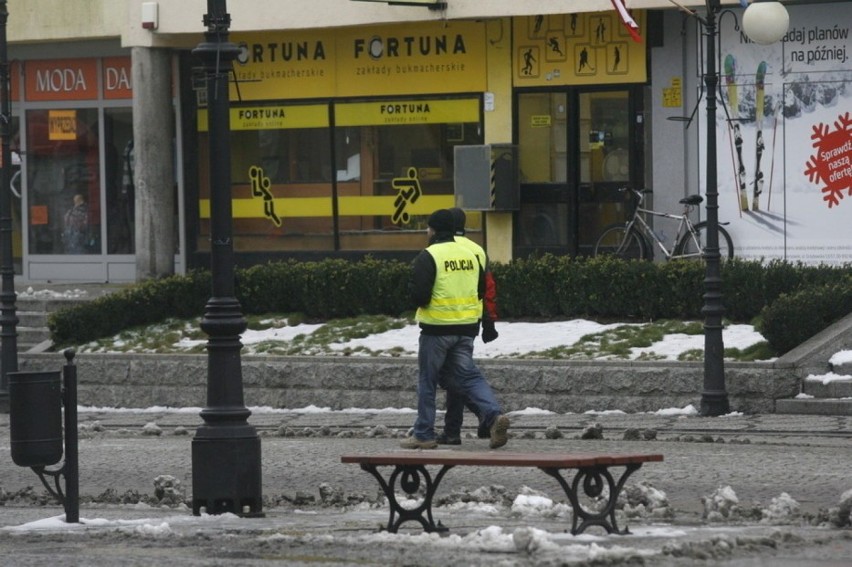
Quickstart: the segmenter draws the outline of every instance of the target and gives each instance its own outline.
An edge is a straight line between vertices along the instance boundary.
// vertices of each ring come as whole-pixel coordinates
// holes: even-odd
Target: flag
[[[639,34],[639,26],[631,16],[624,4],[624,0],[611,0],[614,8],[616,9],[623,24],[635,42],[641,42],[641,37]]]

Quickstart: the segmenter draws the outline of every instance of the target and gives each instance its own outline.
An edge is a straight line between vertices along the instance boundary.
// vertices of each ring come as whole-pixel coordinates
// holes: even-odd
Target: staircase
[[[793,414],[852,416],[852,361],[843,364],[833,365],[829,364],[830,373],[823,376],[815,376],[807,378],[802,381],[803,391],[796,399],[776,400],[776,413]]]
[[[19,322],[16,328],[18,352],[42,352],[48,349],[51,343],[49,330],[47,324],[47,311],[43,310],[45,306],[41,305],[30,305],[31,302],[18,301],[16,304],[18,308],[17,314]]]
[[[17,336],[16,345],[19,354],[44,352],[52,346],[48,324],[48,317],[52,312],[84,303],[122,288],[120,285],[108,284],[40,284],[37,291],[23,283],[18,291],[15,304],[18,321],[16,328]]]
[[[90,298],[67,298],[63,297],[35,298],[21,297],[16,300],[18,323],[16,328],[17,334],[17,345],[19,353],[34,352],[44,352],[52,346],[48,324],[48,317],[51,312],[76,305],[90,300]]]

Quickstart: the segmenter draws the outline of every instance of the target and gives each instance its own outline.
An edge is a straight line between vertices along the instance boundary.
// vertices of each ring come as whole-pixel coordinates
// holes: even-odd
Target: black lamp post
[[[729,404],[725,381],[722,317],[724,313],[719,245],[717,153],[716,134],[716,105],[719,80],[717,57],[718,28],[721,0],[706,0],[706,17],[697,17],[703,26],[706,42],[706,61],[703,79],[706,91],[707,119],[706,160],[706,217],[707,229],[704,253],[706,265],[704,285],[704,304],[702,309],[705,319],[704,383],[700,405],[700,414],[704,416],[718,416],[729,412]],[[747,36],[756,44],[767,45],[780,41],[786,33],[789,25],[789,17],[783,5],[778,1],[752,0],[743,15],[743,27]]]
[[[230,22],[225,0],[208,0],[204,24],[207,28],[205,40],[192,52],[203,61],[206,74],[211,196],[210,215],[212,295],[206,305],[201,327],[210,336],[207,345],[208,361],[207,405],[200,414],[205,423],[198,427],[192,443],[193,514],[198,515],[204,510],[209,514],[232,513],[243,516],[262,516],[261,464],[261,444],[256,429],[247,422],[251,412],[244,406],[240,351],[242,346],[240,336],[247,324],[235,295],[235,272],[232,235],[231,169],[230,164],[229,82],[233,62],[239,51],[236,45],[227,41]]]
[[[8,373],[18,371],[16,326],[18,322],[16,314],[16,295],[14,287],[14,267],[12,237],[12,205],[10,184],[12,163],[11,162],[10,141],[12,117],[10,95],[7,32],[8,11],[6,0],[0,0],[0,277],[2,284],[0,291],[0,411],[8,413]]]
[[[707,126],[706,149],[706,240],[704,252],[706,266],[704,284],[703,306],[705,343],[704,356],[704,379],[700,405],[700,414],[704,416],[719,416],[729,412],[729,404],[725,381],[723,332],[722,317],[724,312],[718,231],[718,191],[716,126],[717,90],[719,79],[717,71],[716,50],[718,33],[717,18],[720,8],[720,0],[706,0],[707,14],[702,21],[706,40],[706,58],[704,80],[706,92]]]

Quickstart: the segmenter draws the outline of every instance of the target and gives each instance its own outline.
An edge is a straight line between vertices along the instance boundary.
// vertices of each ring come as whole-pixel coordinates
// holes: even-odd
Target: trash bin
[[[10,434],[12,459],[16,465],[25,467],[46,466],[56,464],[62,457],[63,451],[61,371],[45,372],[8,372]]]

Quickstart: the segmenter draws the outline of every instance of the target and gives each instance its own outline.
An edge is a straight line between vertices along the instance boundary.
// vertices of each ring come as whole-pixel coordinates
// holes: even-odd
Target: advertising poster
[[[731,234],[737,257],[762,260],[778,259],[809,264],[843,264],[852,261],[852,47],[850,43],[851,13],[849,4],[824,4],[817,6],[789,6],[790,29],[781,43],[765,46],[752,43],[729,16],[720,18],[720,98],[716,116],[719,196],[719,218]],[[700,138],[702,183],[706,169],[705,143]],[[705,112],[700,130],[706,132]],[[741,21],[743,10],[735,10]]]

